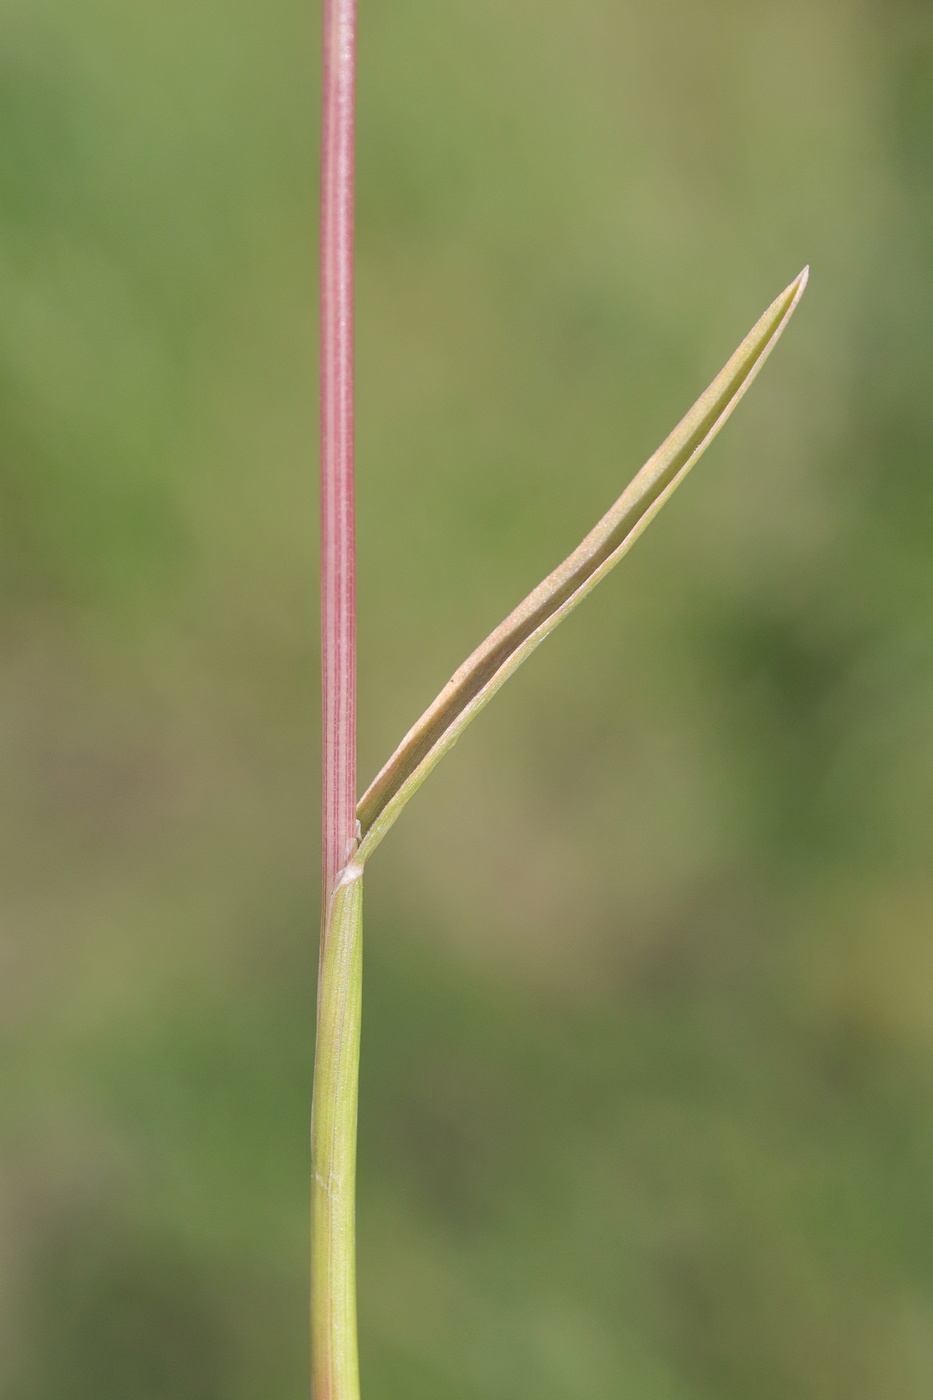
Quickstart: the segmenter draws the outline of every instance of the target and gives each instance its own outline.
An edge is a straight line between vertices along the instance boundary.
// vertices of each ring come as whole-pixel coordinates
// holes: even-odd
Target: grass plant
[[[467,659],[411,729],[357,804],[353,414],[353,221],[356,0],[325,0],[321,228],[321,588],[323,723],[323,902],[312,1123],[312,1224],[311,1309],[312,1383],[315,1400],[358,1400],[360,1391],[356,1328],[354,1198],[362,972],[362,882],[365,863],[426,777],[512,672],[621,559],[702,455],[758,374],[802,297],[809,271],[805,268],[766,310],[706,390],[578,547],[522,601]]]

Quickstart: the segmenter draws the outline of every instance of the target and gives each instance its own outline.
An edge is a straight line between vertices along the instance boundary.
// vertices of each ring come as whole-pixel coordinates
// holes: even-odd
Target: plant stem
[[[355,1294],[354,1203],[361,962],[361,867],[351,864],[356,844],[356,679],[353,445],[353,223],[356,0],[324,0],[322,179],[320,256],[321,376],[321,594],[323,738],[322,787],[323,907],[318,988],[318,1014],[312,1118],[312,1220],[311,1299],[312,1388],[314,1400],[359,1400]]]
[[[353,339],[353,217],[356,0],[325,0],[321,226],[321,513],[324,909],[338,873],[350,858],[355,831],[356,781],[356,718]]]

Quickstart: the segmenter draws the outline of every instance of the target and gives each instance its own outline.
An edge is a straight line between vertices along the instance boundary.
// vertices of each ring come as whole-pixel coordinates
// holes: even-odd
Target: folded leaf
[[[357,807],[361,841],[355,860],[363,862],[377,845],[415,791],[501,685],[566,614],[573,609],[619,561],[704,452],[753,381],[790,318],[806,286],[808,274],[806,267],[758,321],[720,373],[577,549],[534,590],[467,659],[407,735],[365,793]]]

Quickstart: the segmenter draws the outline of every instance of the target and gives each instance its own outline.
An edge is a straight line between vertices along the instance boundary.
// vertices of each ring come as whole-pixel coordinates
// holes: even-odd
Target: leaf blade
[[[360,800],[357,809],[361,841],[355,859],[362,862],[368,857],[424,780],[501,685],[553,629],[586,596],[630,548],[716,436],[758,374],[800,300],[810,272],[806,267],[762,315],[714,380],[580,545],[524,599],[467,659],[406,736]]]

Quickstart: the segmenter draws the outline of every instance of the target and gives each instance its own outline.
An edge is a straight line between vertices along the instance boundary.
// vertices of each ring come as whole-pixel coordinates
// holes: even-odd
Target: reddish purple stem
[[[355,834],[356,778],[356,646],[355,601],[353,315],[353,227],[356,36],[356,0],[324,0],[323,109],[320,266],[321,368],[321,600],[323,720],[323,870],[325,909],[336,875],[349,859]]]

